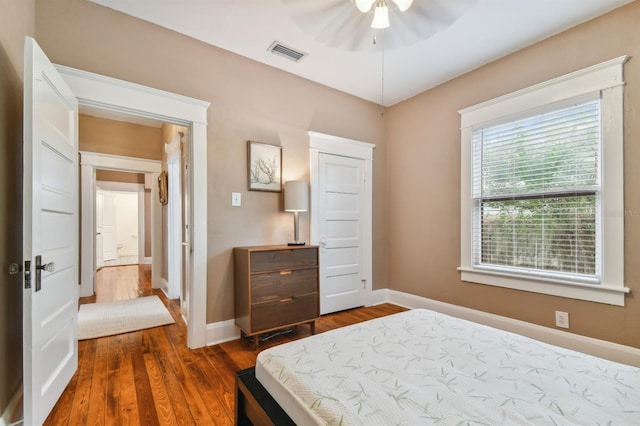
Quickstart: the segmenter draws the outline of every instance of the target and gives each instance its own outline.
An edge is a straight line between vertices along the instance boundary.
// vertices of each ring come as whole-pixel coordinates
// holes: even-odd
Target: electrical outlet
[[[558,327],[565,328],[569,329],[569,315],[567,312],[555,311],[555,325]]]

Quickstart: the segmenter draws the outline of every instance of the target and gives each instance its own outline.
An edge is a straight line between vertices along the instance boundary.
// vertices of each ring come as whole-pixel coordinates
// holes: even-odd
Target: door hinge
[[[28,260],[24,262],[24,288],[26,289],[30,289],[31,287],[31,261]]]

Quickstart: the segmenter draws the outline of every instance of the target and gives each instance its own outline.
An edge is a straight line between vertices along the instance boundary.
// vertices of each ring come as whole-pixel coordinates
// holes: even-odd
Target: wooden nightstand
[[[315,321],[319,314],[318,246],[254,246],[252,247],[238,247],[234,248],[235,272],[235,323],[241,328],[241,336],[254,336],[254,347],[258,347],[258,338],[260,334],[306,323],[310,324],[311,334],[315,334]]]

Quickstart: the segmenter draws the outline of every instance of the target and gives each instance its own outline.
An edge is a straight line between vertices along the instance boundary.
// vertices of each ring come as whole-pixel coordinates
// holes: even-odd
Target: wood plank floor
[[[253,366],[260,350],[309,335],[309,326],[300,326],[291,333],[274,337],[260,344],[259,350],[252,350],[250,342],[237,340],[192,351],[186,347],[186,328],[179,314],[179,302],[168,300],[161,291],[151,289],[149,265],[130,266],[102,268],[97,275],[96,296],[81,299],[81,303],[100,301],[119,300],[157,294],[168,307],[175,320],[175,324],[109,337],[80,341],[78,346],[79,360],[78,370],[46,421],[45,425],[232,425],[234,420],[235,371]],[[401,307],[385,304],[368,308],[361,308],[324,316],[317,321],[316,329],[318,333],[339,327],[402,311]]]

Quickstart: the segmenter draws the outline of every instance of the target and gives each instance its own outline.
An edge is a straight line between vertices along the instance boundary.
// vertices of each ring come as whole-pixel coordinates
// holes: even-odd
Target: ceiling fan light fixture
[[[387,28],[391,25],[389,23],[388,10],[387,3],[383,0],[381,0],[376,6],[372,23],[370,28],[378,29],[382,29]]]
[[[407,10],[411,5],[413,1],[414,0],[393,0],[394,2],[398,7],[401,12],[403,12]]]
[[[355,3],[360,12],[365,13],[369,12],[375,0],[355,0]]]

